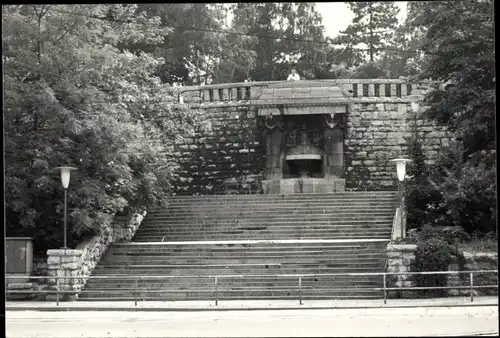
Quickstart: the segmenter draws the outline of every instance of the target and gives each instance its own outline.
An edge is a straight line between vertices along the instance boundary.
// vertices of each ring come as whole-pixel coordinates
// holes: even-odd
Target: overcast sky
[[[348,7],[346,3],[342,2],[316,2],[316,7],[318,11],[322,16],[323,20],[323,24],[325,28],[325,35],[327,36],[334,37],[338,34],[339,30],[344,30],[351,22],[354,16],[354,15]],[[399,20],[405,19],[406,15],[406,2],[401,1],[395,3],[401,8],[400,12],[398,16]]]

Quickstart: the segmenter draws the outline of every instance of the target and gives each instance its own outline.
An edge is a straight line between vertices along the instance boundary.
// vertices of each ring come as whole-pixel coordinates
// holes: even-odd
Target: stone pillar
[[[82,252],[81,250],[67,249],[58,249],[56,250],[47,250],[47,257],[48,273],[49,277],[48,280],[49,290],[55,291],[58,283],[59,283],[59,291],[66,292],[70,291],[70,293],[59,294],[59,300],[64,301],[75,301],[80,290],[79,272],[80,273],[82,264],[81,260]],[[56,300],[56,294],[47,294],[47,300]],[[65,277],[57,279],[51,278],[52,276],[57,277]]]
[[[411,263],[415,257],[415,251],[418,245],[412,244],[388,244],[387,249],[387,272],[395,273],[400,272],[409,272]],[[409,275],[391,275],[387,277],[387,287],[395,288],[398,287],[411,287],[413,283]],[[404,291],[394,291],[388,292],[389,297],[393,298],[398,297],[412,292]]]
[[[326,126],[324,130],[324,148],[325,152],[324,161],[324,178],[342,178],[344,175],[344,151],[343,147],[344,139],[343,131],[341,127],[341,117],[326,115],[325,122]]]
[[[265,124],[265,154],[266,158],[264,174],[264,178],[267,180],[278,180],[283,178],[282,170],[282,153],[284,133],[282,129],[281,120],[277,118],[270,117],[266,117]]]

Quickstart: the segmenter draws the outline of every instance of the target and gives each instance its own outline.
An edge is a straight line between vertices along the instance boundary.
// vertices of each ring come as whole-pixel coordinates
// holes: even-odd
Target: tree
[[[387,44],[387,40],[391,37],[398,22],[397,17],[399,9],[394,2],[347,2],[348,6],[355,15],[350,25],[344,31],[339,32],[343,34],[336,39],[336,43],[344,45],[346,49],[359,48],[360,43],[366,45],[369,58],[372,63],[375,59],[375,57]],[[359,52],[361,56],[363,52]]]
[[[62,186],[54,167],[65,164],[77,166],[68,191],[68,224],[70,232],[69,245],[74,245],[84,235],[98,232],[118,211],[163,203],[175,176],[176,162],[172,160],[170,145],[181,132],[190,132],[193,114],[185,108],[174,103],[172,89],[165,85],[153,74],[162,60],[144,52],[133,54],[119,47],[128,44],[140,43],[151,44],[160,43],[169,30],[158,26],[159,19],[136,14],[136,5],[26,5],[22,6],[6,6],[2,14],[3,30],[5,163],[7,235],[21,234],[35,237],[35,250],[41,251],[62,245]]]
[[[446,221],[461,226],[469,232],[477,231],[481,232],[496,231],[496,188],[495,173],[496,161],[495,130],[495,60],[494,37],[493,2],[489,0],[457,2],[453,1],[435,2],[421,9],[414,19],[414,23],[426,27],[421,48],[426,54],[426,66],[416,80],[431,80],[441,83],[424,98],[427,117],[447,126],[453,133],[456,140],[448,149],[443,149],[443,155],[436,165],[432,179],[434,185],[442,195],[444,201],[441,206],[447,210]]]
[[[286,3],[238,3],[233,9],[233,20],[230,28],[254,38],[246,40],[243,46],[252,51],[252,59],[253,66],[248,73],[253,81],[278,80],[286,79],[291,68],[295,67],[302,77],[311,78],[314,74],[315,65],[325,60],[325,54],[324,49],[319,47],[325,42],[320,14],[315,10],[315,5],[307,3]]]
[[[171,33],[167,35],[161,44],[153,45],[136,45],[131,47],[135,50],[141,50],[153,53],[157,56],[165,59],[159,70],[159,74],[163,82],[171,84],[178,82],[187,85],[191,85],[195,83],[201,83],[201,77],[208,73],[213,73],[215,65],[225,51],[229,48],[225,34],[217,31],[223,30],[223,26],[228,10],[227,5],[221,4],[187,3],[183,4],[138,4],[137,13],[146,12],[149,17],[160,17],[162,25],[171,27]]]
[[[410,128],[411,133],[408,139],[408,156],[412,159],[412,163],[408,168],[408,174],[409,178],[406,184],[406,194],[405,201],[408,212],[407,215],[407,221],[409,228],[416,229],[421,229],[426,226],[443,225],[447,224],[441,216],[447,211],[441,207],[443,199],[438,189],[432,185],[430,180],[432,171],[430,166],[424,161],[428,158],[424,155],[422,141],[422,135],[419,131],[419,127],[417,123],[422,117],[415,113]]]

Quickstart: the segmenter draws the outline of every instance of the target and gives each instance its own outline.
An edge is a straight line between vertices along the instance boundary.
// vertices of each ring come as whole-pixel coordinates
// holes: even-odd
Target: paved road
[[[76,312],[7,311],[6,316],[6,336],[10,338],[21,337],[200,337],[266,337],[363,336],[406,336],[498,334],[498,306],[480,306],[475,307],[403,308],[364,309],[278,310],[169,312]]]

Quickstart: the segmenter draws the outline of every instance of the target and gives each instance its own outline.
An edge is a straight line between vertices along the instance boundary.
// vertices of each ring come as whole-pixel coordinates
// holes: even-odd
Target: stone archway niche
[[[344,155],[343,151],[344,141],[343,114],[337,113],[324,113],[330,111],[335,111],[334,107],[302,107],[305,114],[283,115],[275,116],[271,114],[262,117],[263,130],[265,146],[265,166],[263,170],[263,182],[264,192],[270,194],[317,193],[332,193],[345,190],[344,169]]]

